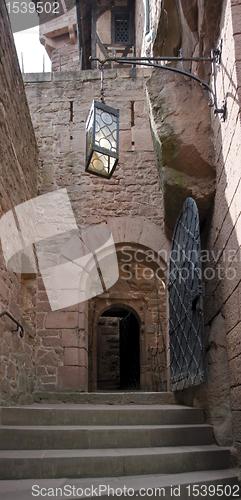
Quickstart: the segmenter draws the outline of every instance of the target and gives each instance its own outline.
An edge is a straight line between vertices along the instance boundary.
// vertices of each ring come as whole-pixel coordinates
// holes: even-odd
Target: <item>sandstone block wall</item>
[[[215,142],[217,173],[216,195],[207,249],[212,252],[211,261],[207,266],[213,266],[215,273],[214,279],[207,280],[206,287],[206,322],[212,326],[216,316],[221,313],[225,321],[228,368],[226,376],[229,381],[230,387],[232,418],[232,424],[235,444],[241,464],[241,438],[240,429],[237,423],[241,418],[241,374],[240,370],[241,354],[241,346],[239,338],[241,333],[241,311],[240,307],[241,289],[241,256],[240,252],[241,236],[241,192],[240,169],[241,139],[240,111],[241,61],[241,28],[240,24],[241,14],[241,0],[227,0],[224,4],[220,36],[223,41],[222,60],[218,77],[218,83],[217,87],[219,100],[227,99],[227,119],[224,123],[218,118],[213,118],[213,126],[215,137]],[[217,340],[217,345],[223,345]]]
[[[104,83],[106,103],[120,110],[120,161],[113,176],[109,181],[84,173],[85,155],[85,124],[93,99],[100,99],[100,74],[99,70],[76,72],[66,72],[49,74],[25,75],[25,86],[30,110],[40,152],[41,178],[40,194],[52,191],[62,187],[66,187],[79,229],[90,226],[107,223],[114,236],[115,243],[123,229],[122,242],[128,233],[130,242],[141,241],[146,245],[159,250],[159,235],[163,236],[163,214],[162,197],[150,129],[145,87],[150,71],[143,69],[136,69],[136,77],[129,68],[120,68],[105,71]],[[51,312],[41,280],[39,280],[36,311],[38,330],[38,338],[36,355],[37,365],[37,388],[43,390],[59,389],[88,390],[87,354],[89,344],[87,319],[90,315],[87,302],[61,311]],[[132,230],[127,231],[127,223],[130,219],[134,221]],[[129,295],[125,300],[131,300]]]
[[[79,49],[76,36],[76,43],[72,44],[70,40],[68,35],[62,35],[61,39],[61,49],[56,48],[52,50],[51,57],[52,71],[69,71],[80,70],[80,66],[81,66],[79,54]]]
[[[143,49],[141,48],[144,46],[145,42],[145,2],[146,1],[142,0],[140,1],[135,3],[135,16],[136,28],[135,26],[136,32],[136,56],[141,58]]]
[[[17,205],[37,195],[37,178],[38,160],[37,147],[29,112],[23,83],[7,13],[4,2],[1,2],[0,7],[0,166],[1,170],[0,183],[0,217]],[[0,404],[10,400],[15,402],[26,401],[34,386],[35,320],[36,281],[34,276],[18,275],[6,269],[5,262],[1,251],[0,258],[0,311],[9,311],[18,321],[22,322],[25,332],[24,338],[20,339],[18,334],[11,330],[16,327],[11,320],[4,316],[0,319]]]
[[[240,220],[240,150],[241,144],[240,113],[241,7],[241,0],[226,0],[222,2],[212,2],[179,0],[177,4],[181,30],[181,44],[184,56],[193,55],[210,56],[211,49],[216,47],[218,38],[222,39],[223,47],[220,67],[217,70],[217,90],[218,104],[220,108],[224,99],[227,103],[227,116],[225,121],[211,112],[213,136],[209,125],[208,110],[203,99],[206,116],[204,120],[203,137],[202,155],[209,142],[210,146],[209,153],[210,175],[205,178],[204,189],[206,195],[214,194],[215,170],[216,166],[216,192],[213,205],[211,200],[206,216],[206,241],[204,247],[207,251],[207,257],[204,263],[204,277],[206,293],[205,312],[206,383],[199,388],[186,392],[185,402],[204,407],[209,421],[214,425],[215,437],[220,444],[234,444],[240,461],[241,457],[241,444],[240,425],[241,409],[240,340],[240,286],[241,272],[240,249],[241,229]],[[179,83],[176,74],[173,78],[167,77],[155,76],[160,89],[152,76],[149,86],[154,135],[159,133],[161,146],[157,152],[157,157],[161,165],[161,175],[165,177],[165,170],[169,160],[166,153],[166,146],[172,136],[176,139],[169,151],[171,155],[176,147],[179,155],[181,151],[180,142],[186,139],[185,114],[178,117],[178,126],[172,120],[167,97],[171,87],[177,85],[175,96],[179,94]],[[158,33],[154,45],[155,55],[163,55],[161,51],[172,50],[172,45],[168,46],[169,29],[159,15],[157,11],[158,2],[150,0],[151,23]],[[208,82],[210,78],[210,64],[194,63],[189,68],[200,77]],[[177,191],[169,194],[164,204],[178,199],[182,185],[180,177],[184,169],[178,167],[178,157],[174,157],[173,167],[181,171],[176,183]],[[189,146],[183,154],[184,166],[190,161],[195,169],[198,164]],[[196,191],[194,182],[191,190],[197,201],[202,191],[202,183],[196,182]],[[201,116],[204,109],[200,103],[197,107],[197,117]],[[196,117],[190,117],[190,124],[195,127]],[[193,96],[197,92],[195,83],[192,87]],[[177,128],[184,126],[179,138]],[[184,180],[184,187],[188,188],[188,179]],[[202,166],[199,172],[205,172]]]
[[[241,438],[239,425],[241,414],[241,379],[240,368],[241,354],[239,337],[240,333],[240,302],[241,258],[240,251],[241,235],[240,212],[241,206],[240,199],[240,158],[241,138],[240,115],[240,58],[239,42],[241,30],[238,20],[241,16],[241,1],[226,0],[223,4],[222,16],[220,26],[220,37],[223,42],[223,46],[220,66],[217,71],[217,94],[219,107],[225,99],[227,103],[227,115],[226,120],[222,121],[221,117],[212,115],[212,125],[214,136],[214,145],[216,172],[216,191],[213,208],[209,215],[207,229],[207,240],[205,244],[206,256],[203,260],[203,271],[205,287],[205,307],[204,311],[205,333],[206,382],[200,387],[187,392],[184,399],[186,403],[193,404],[205,408],[208,421],[214,425],[215,438],[219,444],[233,446],[241,464]]]

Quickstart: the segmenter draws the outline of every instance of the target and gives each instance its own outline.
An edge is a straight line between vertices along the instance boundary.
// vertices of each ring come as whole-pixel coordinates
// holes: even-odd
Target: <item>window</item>
[[[115,21],[115,43],[129,43],[129,18],[120,18],[120,16],[116,16]]]

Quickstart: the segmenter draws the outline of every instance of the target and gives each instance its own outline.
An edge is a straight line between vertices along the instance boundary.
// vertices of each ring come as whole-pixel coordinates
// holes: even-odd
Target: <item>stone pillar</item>
[[[64,311],[49,312],[46,317],[45,322],[45,327],[46,331],[60,330],[60,341],[62,349],[62,361],[57,368],[57,384],[56,388],[63,391],[67,390],[83,392],[88,390],[88,344],[87,321],[87,303],[84,302],[76,306],[70,307]]]

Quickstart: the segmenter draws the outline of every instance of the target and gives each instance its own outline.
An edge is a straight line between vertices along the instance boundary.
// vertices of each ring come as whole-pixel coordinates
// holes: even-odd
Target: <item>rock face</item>
[[[155,151],[158,163],[159,174],[161,179],[164,197],[165,221],[167,227],[172,230],[182,205],[186,197],[191,196],[195,198],[199,209],[201,225],[204,224],[211,207],[215,190],[215,177],[214,154],[210,116],[210,109],[208,105],[208,97],[198,83],[188,81],[181,75],[170,73],[168,71],[156,70],[148,82],[147,87],[150,108],[151,126]]]
[[[200,212],[200,219],[203,226],[212,206],[215,190],[215,174],[214,153],[211,124],[210,110],[207,91],[197,83],[190,79],[169,71],[155,70],[147,85],[148,92],[153,139],[164,196],[165,216],[166,227],[172,230],[183,202],[187,196],[194,196]],[[178,56],[180,47],[184,57],[210,57],[212,48],[216,47],[223,1],[209,2],[205,0],[180,0],[168,2],[164,0],[155,26],[156,30],[156,35],[153,47],[153,56]],[[186,62],[186,69],[205,81],[209,81],[211,72],[210,63],[204,62]],[[180,64],[178,68],[183,69],[180,63],[173,63]]]

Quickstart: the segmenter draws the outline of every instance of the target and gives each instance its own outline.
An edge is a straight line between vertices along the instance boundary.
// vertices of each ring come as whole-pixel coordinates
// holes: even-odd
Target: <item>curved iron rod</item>
[[[156,63],[152,63],[138,62],[138,61],[134,64],[136,64],[154,67],[160,69],[162,69],[172,71],[189,77],[193,79],[202,85],[214,96],[214,93],[211,87],[205,82],[196,76],[191,73],[188,72],[177,68],[175,68],[168,66],[163,66]],[[126,63],[126,60],[122,60],[123,63]],[[117,60],[117,62],[121,62],[119,61]]]
[[[170,61],[168,62],[177,61],[188,61],[201,62],[214,62],[216,59],[214,55],[211,57],[182,57],[182,56],[156,57],[147,56],[145,57],[138,57],[134,56],[126,59],[132,61],[163,61]],[[97,60],[101,63],[104,63],[108,61],[116,61],[116,59],[125,59],[123,58],[110,57],[103,59],[105,60],[98,59],[100,58],[90,56],[89,60]]]
[[[122,58],[107,58],[103,60],[98,58],[94,58],[90,57],[90,61],[98,61],[103,66],[106,62],[113,61],[119,63],[140,65],[150,67],[166,70],[178,73],[191,78],[199,83],[205,87],[212,95],[214,99],[214,103],[216,107],[216,97],[214,92],[212,88],[205,82],[193,74],[180,69],[164,65],[160,65],[156,63],[151,61],[151,58],[126,58],[128,59]],[[155,58],[155,60],[173,60],[177,61],[190,60],[195,60],[190,58],[181,58],[175,57],[177,58],[163,58],[165,59],[159,58]],[[204,60],[213,61],[213,58],[196,58],[196,60],[200,60]],[[150,62],[146,62],[149,61],[150,59]]]
[[[140,60],[140,61],[144,60],[153,61],[166,61],[170,62],[175,61],[182,61],[207,62],[211,62],[215,61],[215,57],[189,57],[176,56],[164,57],[149,57],[151,56],[143,57],[137,57],[133,56],[135,57],[131,57],[131,59]]]
[[[130,64],[133,66],[139,65],[143,66],[156,68],[173,72],[178,73],[182,75],[190,78],[194,80],[204,87],[211,94],[212,98],[210,105],[214,107],[214,114],[221,114],[221,118],[224,122],[226,120],[227,110],[227,104],[226,99],[224,99],[220,108],[219,109],[217,100],[216,77],[216,73],[214,65],[216,64],[220,64],[221,53],[222,49],[222,45],[218,48],[212,51],[211,57],[182,57],[182,55],[178,57],[137,57],[123,58],[109,57],[102,60],[96,57],[89,57],[90,61],[98,61],[103,69],[104,64],[108,62],[113,62],[126,64]],[[183,63],[183,61],[197,61],[195,62],[204,61],[211,62],[212,64],[214,83],[214,90],[204,81],[195,75],[185,70]],[[158,64],[158,61],[177,61],[182,62],[183,70],[166,65],[162,65]]]
[[[24,335],[24,331],[22,325],[15,319],[14,318],[8,311],[3,311],[5,312],[0,313],[0,317],[4,316],[2,315],[7,315],[17,326],[18,327],[17,330],[12,330],[14,331],[18,331],[19,328],[20,330],[20,336],[22,339]]]

